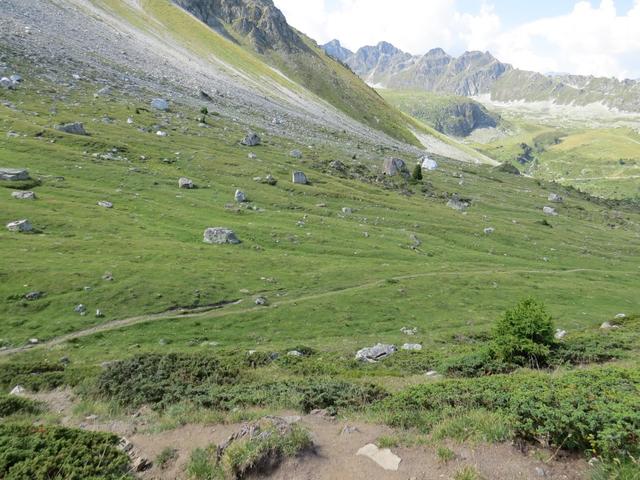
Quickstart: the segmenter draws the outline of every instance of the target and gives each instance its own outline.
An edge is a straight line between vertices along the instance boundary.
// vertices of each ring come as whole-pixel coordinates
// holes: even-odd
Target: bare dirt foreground
[[[379,437],[393,435],[393,430],[388,427],[360,422],[353,422],[316,415],[296,416],[290,412],[283,412],[293,421],[297,421],[312,433],[315,448],[301,456],[286,461],[275,471],[252,477],[279,480],[428,480],[453,479],[456,473],[466,466],[471,466],[487,480],[533,480],[537,479],[578,480],[587,478],[588,465],[582,458],[554,456],[554,452],[540,449],[530,449],[526,454],[511,444],[477,445],[451,443],[447,445],[457,456],[447,463],[439,459],[435,447],[423,446],[392,448],[393,453],[401,458],[398,471],[386,471],[368,458],[356,455],[359,449],[368,444],[375,444]],[[132,443],[135,454],[153,462],[166,447],[176,449],[178,458],[162,470],[157,464],[138,476],[143,479],[150,480],[187,479],[186,468],[191,452],[195,449],[221,443],[240,428],[241,424],[185,425],[172,430],[150,433],[149,419],[144,409],[136,416],[115,420],[103,420],[99,417],[78,418],[73,412],[78,400],[69,389],[39,394],[28,394],[29,397],[46,403],[51,411],[60,416],[64,425],[93,430],[111,432],[125,437]]]

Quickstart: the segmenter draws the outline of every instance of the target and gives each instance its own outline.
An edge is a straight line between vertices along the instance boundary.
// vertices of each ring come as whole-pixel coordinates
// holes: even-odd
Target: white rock
[[[403,349],[401,350],[414,351],[421,351],[423,347],[419,344],[415,344],[405,343],[401,348]]]
[[[555,216],[559,215],[553,207],[545,206],[543,209],[543,213],[546,215]]]
[[[0,180],[16,181],[29,180],[30,176],[28,170],[24,169],[4,168],[0,168]]]
[[[8,395],[19,396],[25,393],[25,388],[20,385],[18,385],[14,387]]]
[[[385,470],[390,471],[398,471],[401,462],[401,458],[392,453],[390,449],[379,449],[375,444],[368,444],[357,451],[357,456],[363,456],[373,461]]]
[[[12,197],[16,199],[25,200],[33,200],[36,198],[36,194],[34,192],[30,191],[16,191],[12,192]]]
[[[615,316],[616,319],[622,319],[626,318],[626,314],[622,313],[620,313]]]
[[[35,338],[32,338],[27,342],[31,345],[35,345],[39,344],[39,339]]]
[[[168,111],[169,109],[169,104],[167,100],[160,98],[156,98],[151,101],[151,107],[158,110],[163,111]]]
[[[433,370],[432,371],[428,371],[426,374],[427,377],[437,377],[439,375],[437,371]]]
[[[97,204],[98,206],[109,209],[113,208],[113,203],[108,201],[98,201]]]
[[[33,227],[29,220],[25,219],[14,221],[7,224],[6,227],[9,231],[18,232],[31,232],[33,229]]]
[[[557,329],[554,335],[554,336],[556,340],[560,340],[564,338],[565,337],[567,333],[565,330]]]
[[[375,362],[383,359],[393,354],[397,351],[396,346],[392,345],[387,345],[379,343],[372,347],[363,348],[356,353],[355,358],[357,360],[369,362]]]
[[[192,180],[185,177],[181,177],[178,182],[179,188],[184,189],[192,189],[194,188],[194,184]]]
[[[156,132],[156,135],[159,137],[165,137],[167,136],[167,132],[163,131],[160,131],[160,130]]]
[[[416,335],[418,330],[417,327],[412,328],[404,327],[403,327],[399,330],[403,333],[407,335],[412,336]]]
[[[354,212],[353,211],[351,208],[347,207],[343,207],[342,209],[342,213],[346,215],[350,215]]]
[[[604,330],[616,329],[620,327],[619,326],[611,324],[610,322],[603,322],[600,328]]]
[[[423,169],[428,171],[432,171],[437,170],[438,166],[437,162],[434,160],[430,159],[425,155],[420,159],[421,161],[422,170]]]
[[[489,227],[484,229],[484,234],[487,235],[493,234],[495,232],[495,228],[491,227]]]

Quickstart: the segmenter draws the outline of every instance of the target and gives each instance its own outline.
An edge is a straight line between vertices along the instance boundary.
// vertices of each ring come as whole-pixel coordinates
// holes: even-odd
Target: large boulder
[[[181,177],[178,182],[179,186],[179,188],[184,189],[192,189],[194,188],[194,184],[192,180],[185,177]]]
[[[396,346],[378,343],[378,344],[372,347],[363,348],[356,353],[355,358],[356,360],[368,362],[376,362],[394,354],[397,350]]]
[[[236,190],[234,197],[236,202],[241,203],[243,203],[247,201],[247,197],[245,193],[242,191],[238,189],[239,190]]]
[[[241,141],[242,145],[249,146],[251,147],[260,145],[261,141],[261,140],[260,136],[255,133],[250,133]]]
[[[399,174],[406,175],[409,173],[407,167],[405,163],[402,159],[394,158],[389,158],[384,161],[383,168],[385,174],[389,176],[394,176]]]
[[[436,161],[429,158],[425,155],[420,159],[421,163],[422,170],[433,171],[438,169],[438,165]]]
[[[304,185],[308,184],[308,180],[306,176],[303,172],[299,171],[295,171],[292,175],[292,182],[295,184],[300,184]]]
[[[18,83],[14,82],[9,78],[7,77],[4,77],[0,78],[0,86],[7,89],[11,89],[12,90],[16,88],[17,84]]]
[[[213,244],[237,244],[241,243],[232,230],[226,228],[218,227],[213,227],[205,230],[203,239],[204,243]]]
[[[160,98],[156,98],[151,101],[151,107],[157,110],[164,111],[168,111],[169,109],[169,104],[167,100]]]
[[[77,122],[62,124],[56,126],[56,129],[62,132],[70,134],[79,135],[89,135],[84,128],[83,123]]]
[[[9,231],[18,232],[31,232],[33,229],[33,227],[29,220],[25,219],[14,221],[7,224],[6,227]]]
[[[29,180],[30,176],[27,169],[19,169],[0,167],[0,180],[15,181],[20,181]]]

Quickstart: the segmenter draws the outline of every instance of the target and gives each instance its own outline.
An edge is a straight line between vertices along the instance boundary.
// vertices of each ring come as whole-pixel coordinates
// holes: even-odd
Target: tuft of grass
[[[506,441],[513,438],[514,432],[510,425],[511,423],[510,419],[503,414],[484,410],[472,410],[444,419],[435,426],[432,433],[434,440],[452,439],[460,443],[470,441],[478,443],[481,442],[498,443]]]
[[[439,446],[441,447],[438,447],[436,452],[438,457],[442,462],[447,463],[454,460],[456,456],[455,452],[449,448],[444,446]]]
[[[482,476],[478,473],[476,469],[470,466],[466,466],[456,472],[454,476],[454,480],[484,480]]]
[[[389,435],[385,435],[379,437],[376,442],[379,448],[396,448],[400,445],[401,441],[397,436]]]

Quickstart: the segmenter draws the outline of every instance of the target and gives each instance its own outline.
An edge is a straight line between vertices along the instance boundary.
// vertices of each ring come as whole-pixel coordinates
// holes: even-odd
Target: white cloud
[[[386,40],[404,50],[418,54],[435,47],[441,47],[455,54],[468,50],[490,50],[497,58],[521,68],[545,72],[552,71],[636,78],[640,77],[640,0],[635,0],[634,6],[629,12],[617,12],[613,0],[603,0],[595,7],[588,1],[577,1],[573,9],[566,15],[538,19],[512,28],[505,28],[499,17],[489,3],[483,5],[479,12],[460,12],[454,0],[394,0],[391,6],[387,0],[275,0],[276,5],[282,9],[291,24],[322,43],[337,37],[348,48],[354,49]]]

